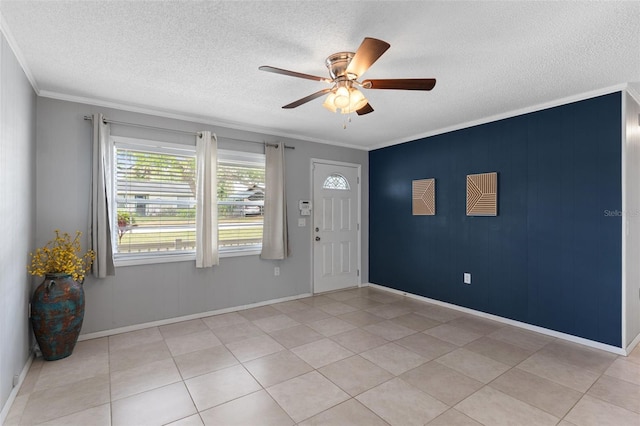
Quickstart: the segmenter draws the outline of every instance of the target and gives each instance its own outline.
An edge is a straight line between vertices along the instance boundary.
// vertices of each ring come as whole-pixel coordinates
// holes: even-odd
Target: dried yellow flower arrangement
[[[61,234],[59,230],[55,230],[56,238],[50,241],[43,247],[36,249],[35,253],[30,253],[31,263],[27,268],[28,272],[32,275],[39,276],[45,276],[49,274],[68,274],[76,282],[82,283],[95,258],[95,254],[92,250],[88,250],[83,256],[79,238],[83,234],[79,231],[77,231],[73,240],[67,232]]]

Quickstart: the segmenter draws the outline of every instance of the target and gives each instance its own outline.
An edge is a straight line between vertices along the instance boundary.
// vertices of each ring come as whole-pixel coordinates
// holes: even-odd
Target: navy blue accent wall
[[[621,343],[621,219],[612,212],[621,210],[621,93],[607,95],[381,149],[370,151],[370,282],[619,347]],[[466,198],[466,174],[498,172],[498,217],[467,217],[465,212]],[[436,178],[436,216],[412,216],[412,179]],[[463,272],[472,273],[472,285],[463,284]]]

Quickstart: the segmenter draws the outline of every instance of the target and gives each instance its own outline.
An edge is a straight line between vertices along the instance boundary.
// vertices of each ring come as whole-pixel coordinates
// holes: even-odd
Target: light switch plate
[[[464,273],[463,275],[463,279],[465,284],[471,284],[471,273]]]

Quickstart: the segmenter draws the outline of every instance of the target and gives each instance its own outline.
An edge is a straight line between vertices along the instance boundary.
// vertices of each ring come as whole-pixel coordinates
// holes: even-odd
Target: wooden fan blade
[[[360,77],[390,46],[390,44],[378,39],[366,37],[363,41],[350,62],[346,70],[347,74],[354,74]]]
[[[374,110],[368,102],[366,105],[356,111],[357,115],[359,115],[359,116],[367,114],[373,112]]]
[[[369,89],[384,89],[407,90],[429,90],[433,89],[436,83],[436,79],[375,79],[373,80],[366,80],[362,82],[362,87]]]
[[[330,79],[312,75],[297,72],[270,66],[260,66],[259,69],[260,70],[280,74],[295,77],[307,79],[316,81],[331,82]]]
[[[284,109],[290,109],[295,108],[310,101],[322,96],[323,95],[331,91],[331,89],[327,88],[314,93],[310,95],[300,99],[282,107]]]

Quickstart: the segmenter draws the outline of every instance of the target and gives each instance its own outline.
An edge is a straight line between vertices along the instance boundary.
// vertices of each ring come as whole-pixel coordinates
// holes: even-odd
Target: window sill
[[[256,250],[234,251],[220,252],[219,257],[220,258],[238,257],[245,256],[260,255],[261,253],[261,248]]]
[[[188,254],[162,256],[134,257],[123,258],[114,260],[115,267],[122,267],[143,265],[191,261],[195,261],[195,253],[190,253]],[[260,255],[261,249],[255,250],[233,251],[220,252],[219,259],[226,258],[252,256]]]
[[[190,254],[168,255],[163,256],[159,255],[158,256],[138,257],[126,257],[114,260],[115,267],[121,267],[142,265],[151,264],[169,263],[178,262],[191,261],[195,261],[195,253],[188,253]]]

